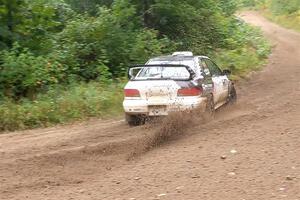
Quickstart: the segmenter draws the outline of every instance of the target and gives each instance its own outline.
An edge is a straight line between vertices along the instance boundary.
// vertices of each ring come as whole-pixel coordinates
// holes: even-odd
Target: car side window
[[[213,76],[221,76],[222,74],[222,72],[217,65],[210,60],[209,59],[205,59],[205,63],[206,63],[208,68],[210,72]]]

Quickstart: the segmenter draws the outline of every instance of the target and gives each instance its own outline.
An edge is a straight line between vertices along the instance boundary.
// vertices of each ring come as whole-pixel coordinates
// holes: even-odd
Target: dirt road
[[[0,199],[44,199],[116,200],[137,199],[143,200],[150,199],[186,200],[190,199],[235,200],[262,200],[277,199],[300,200],[300,34],[282,28],[269,22],[254,12],[245,12],[242,17],[248,22],[261,27],[268,38],[274,43],[275,47],[268,64],[263,71],[252,75],[250,79],[240,84],[239,89],[239,103],[228,111],[221,110],[217,115],[216,120],[205,125],[201,124],[184,130],[181,137],[171,140],[160,147],[135,157],[131,152],[139,152],[139,148],[153,131],[147,127],[128,128],[123,121],[92,121],[80,124],[60,127],[5,134],[0,135]]]

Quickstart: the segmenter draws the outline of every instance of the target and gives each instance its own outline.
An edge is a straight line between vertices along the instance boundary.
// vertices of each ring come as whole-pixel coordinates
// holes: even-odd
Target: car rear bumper
[[[149,116],[161,116],[168,115],[168,113],[173,112],[189,110],[196,109],[196,108],[200,110],[201,111],[205,111],[206,99],[205,97],[182,97],[184,98],[174,100],[166,101],[150,101],[138,99],[125,99],[123,103],[123,105],[125,113],[132,115],[140,115],[138,114]],[[153,112],[153,108],[158,110],[158,112]]]

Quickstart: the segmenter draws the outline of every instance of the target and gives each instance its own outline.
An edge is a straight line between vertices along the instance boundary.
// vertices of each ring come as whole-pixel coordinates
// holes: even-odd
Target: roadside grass
[[[0,131],[11,131],[29,129],[29,128],[46,127],[58,124],[62,124],[87,119],[93,117],[98,117],[102,118],[111,117],[120,114],[122,110],[121,102],[123,98],[123,89],[124,81],[118,83],[102,84],[97,82],[87,83],[82,83],[70,86],[66,88],[59,87],[50,89],[47,93],[41,94],[33,101],[26,99],[21,99],[18,103],[8,99],[0,101]]]
[[[300,32],[300,11],[297,12],[290,15],[279,15],[277,16],[272,14],[272,13],[265,10],[262,11],[262,12],[265,17],[274,22],[286,28],[295,30],[299,32]]]
[[[238,45],[238,47],[230,49],[219,49],[214,52],[211,56],[217,63],[222,69],[229,69],[232,71],[231,80],[239,80],[247,77],[250,72],[255,71],[262,69],[263,65],[266,64],[268,56],[270,55],[272,48],[271,44],[263,35],[260,29],[248,26],[245,34],[243,34],[245,38],[242,40],[246,43]]]
[[[261,69],[263,65],[267,62],[266,57],[261,57],[257,54],[257,50],[252,48],[253,47],[245,47],[240,49],[234,50],[226,50],[228,51],[222,50],[218,51],[217,54],[216,60],[219,65],[224,69],[230,69],[232,72],[231,79],[237,81],[246,78],[249,73],[253,71],[257,71]]]

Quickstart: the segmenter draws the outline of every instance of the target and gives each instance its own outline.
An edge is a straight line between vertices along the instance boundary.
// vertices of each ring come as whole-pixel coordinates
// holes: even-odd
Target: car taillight
[[[125,97],[140,97],[140,92],[136,89],[124,89],[124,93]]]
[[[201,95],[202,91],[202,89],[201,88],[193,87],[191,88],[183,88],[178,90],[177,95],[178,96],[197,96]]]

